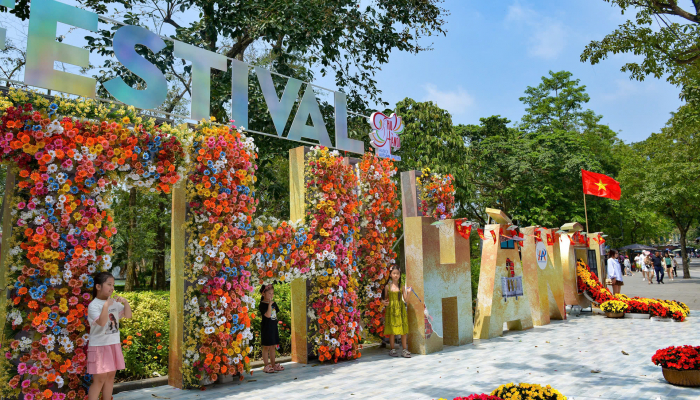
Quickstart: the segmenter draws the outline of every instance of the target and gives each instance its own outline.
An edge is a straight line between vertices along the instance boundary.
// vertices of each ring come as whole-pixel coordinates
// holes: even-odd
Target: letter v
[[[270,71],[259,67],[255,67],[256,74],[259,82],[269,111],[278,136],[282,136],[285,126],[290,115],[302,84],[299,79],[289,78],[283,93],[281,99],[278,99]]]

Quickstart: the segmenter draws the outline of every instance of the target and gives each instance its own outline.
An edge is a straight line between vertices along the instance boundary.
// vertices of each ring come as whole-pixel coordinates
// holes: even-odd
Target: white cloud
[[[599,97],[604,101],[611,102],[615,102],[623,100],[643,96],[648,96],[657,91],[658,86],[654,80],[650,80],[642,82],[633,81],[626,79],[615,79],[614,84],[607,87],[608,91],[603,93]]]
[[[526,28],[530,33],[527,49],[529,55],[549,60],[557,58],[565,48],[567,33],[563,24],[550,17],[544,16],[532,9],[522,5],[518,0],[508,8],[508,12],[506,16],[506,22],[512,25],[518,25]]]
[[[446,110],[453,115],[459,115],[465,113],[470,106],[474,104],[474,98],[459,85],[454,91],[440,91],[435,84],[428,83],[422,86],[427,91],[423,101],[433,101],[440,107]]]

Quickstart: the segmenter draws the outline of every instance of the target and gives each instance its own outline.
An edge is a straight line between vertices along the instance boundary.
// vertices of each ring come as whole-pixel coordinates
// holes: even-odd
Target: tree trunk
[[[155,289],[156,280],[156,276],[155,259],[152,264],[152,268],[149,286],[150,289],[153,290]],[[145,259],[144,261],[144,272],[145,270]]]
[[[683,279],[689,279],[691,278],[689,270],[689,261],[687,257],[686,240],[687,232],[688,228],[682,229],[684,228],[679,226],[680,236],[680,242],[681,254],[683,266]]]
[[[135,208],[136,202],[136,189],[132,188],[130,191],[129,202],[129,226],[127,254],[127,268],[125,288],[125,292],[132,291],[137,284],[136,270],[137,266],[134,257],[134,237],[136,221],[135,216],[136,212]]]
[[[154,260],[154,267],[156,284],[155,287],[156,290],[166,290],[165,273],[165,256],[167,240],[166,241],[167,229],[167,225],[164,221],[160,221],[157,228],[156,245],[156,252]],[[166,205],[168,202],[168,195],[164,193],[161,193],[161,198],[159,204],[160,216],[165,217],[167,212]]]

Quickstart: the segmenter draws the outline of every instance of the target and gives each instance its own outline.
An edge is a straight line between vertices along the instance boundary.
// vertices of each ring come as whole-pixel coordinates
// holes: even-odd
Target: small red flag
[[[608,198],[615,200],[620,200],[621,192],[619,182],[608,176],[601,174],[588,171],[581,169],[582,174],[583,190],[585,194]]]

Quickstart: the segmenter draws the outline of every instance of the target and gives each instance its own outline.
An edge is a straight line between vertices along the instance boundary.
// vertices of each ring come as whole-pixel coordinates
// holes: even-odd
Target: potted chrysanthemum
[[[608,318],[623,318],[625,312],[629,306],[625,303],[621,301],[617,300],[610,300],[605,302],[600,305],[600,309],[604,312]]]
[[[673,346],[658,350],[651,359],[654,364],[661,366],[664,377],[670,384],[681,386],[696,387],[700,387],[700,346],[692,346],[686,345],[684,346]]]

